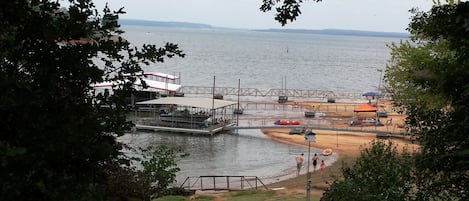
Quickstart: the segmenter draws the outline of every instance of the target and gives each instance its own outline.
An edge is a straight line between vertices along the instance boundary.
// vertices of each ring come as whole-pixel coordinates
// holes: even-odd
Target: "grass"
[[[228,201],[296,201],[305,200],[305,194],[295,193],[288,193],[280,192],[269,190],[261,190],[253,191],[255,190],[251,191],[233,192],[232,192],[224,194],[223,196],[223,200]],[[320,197],[312,197],[311,201],[318,201]]]
[[[166,196],[152,200],[155,201],[184,201],[189,200],[189,199],[183,196]]]
[[[288,193],[280,192],[269,190],[249,190],[247,191],[230,192],[226,193],[213,195],[196,195],[192,197],[176,196],[167,196],[153,200],[156,201],[211,201],[216,199],[226,201],[300,201],[305,200],[305,193]],[[313,196],[311,197],[311,201],[319,201],[320,196]]]
[[[188,197],[180,196],[167,196],[160,198],[152,200],[154,201],[195,201],[211,201],[215,199],[216,198],[215,196],[207,195],[198,195],[193,198],[193,199]]]

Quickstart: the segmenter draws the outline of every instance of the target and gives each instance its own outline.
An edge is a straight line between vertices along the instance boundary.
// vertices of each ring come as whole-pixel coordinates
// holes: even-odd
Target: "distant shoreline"
[[[409,37],[409,34],[405,33],[391,32],[377,32],[369,31],[353,30],[331,29],[314,30],[302,29],[263,29],[259,30],[255,30],[253,31],[268,32],[293,33],[310,34],[314,34],[335,35],[358,36],[384,37],[388,37],[407,38]]]
[[[206,24],[199,23],[181,22],[173,22],[155,21],[132,19],[120,19],[119,21],[121,25],[147,26],[178,28],[204,29],[209,29],[232,30],[243,30],[261,32],[291,33],[310,34],[338,35],[353,36],[363,36],[380,37],[384,37],[409,38],[409,33],[391,32],[379,32],[371,31],[355,30],[333,29],[323,29],[319,30],[305,29],[241,29],[222,27],[216,27]]]

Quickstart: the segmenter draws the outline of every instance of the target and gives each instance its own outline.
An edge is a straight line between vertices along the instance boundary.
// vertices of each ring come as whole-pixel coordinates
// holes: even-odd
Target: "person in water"
[[[319,158],[317,154],[318,153],[315,153],[312,159],[313,171],[313,173],[316,169]]]
[[[304,154],[302,153],[296,156],[297,172],[297,176],[298,176],[301,170],[302,164],[304,160],[303,156]]]
[[[321,175],[325,167],[325,164],[324,160],[321,160],[320,168],[321,172]]]

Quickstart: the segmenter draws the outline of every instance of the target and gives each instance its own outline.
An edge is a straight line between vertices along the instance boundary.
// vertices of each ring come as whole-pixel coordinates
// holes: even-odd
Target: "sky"
[[[282,28],[281,24],[274,20],[275,11],[265,13],[259,10],[263,0],[94,0],[96,7],[101,11],[107,1],[111,10],[116,10],[122,7],[127,13],[121,16],[121,19],[136,19],[157,21],[202,23],[218,27],[249,29],[257,29]],[[432,0],[324,0],[318,3],[310,0],[306,0],[301,6],[302,14],[293,22],[286,25],[283,28],[294,29],[340,29],[374,31],[385,32],[405,32],[410,20],[411,14],[409,10],[415,7],[427,12],[433,4]]]

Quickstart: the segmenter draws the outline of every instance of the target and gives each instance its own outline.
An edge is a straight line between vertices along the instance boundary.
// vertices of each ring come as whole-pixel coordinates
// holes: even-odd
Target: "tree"
[[[176,177],[176,173],[181,169],[177,167],[175,159],[177,154],[183,151],[179,148],[169,148],[165,146],[161,146],[151,152],[150,152],[152,157],[149,160],[146,156],[142,163],[144,169],[138,172],[139,178],[139,182],[145,184],[150,191],[151,192],[146,193],[151,196],[161,196],[171,183],[175,181]],[[153,148],[149,147],[148,151]]]
[[[271,11],[274,6],[276,10],[276,15],[274,19],[279,22],[282,26],[287,25],[288,21],[292,22],[296,20],[296,19],[301,13],[301,9],[300,11],[301,4],[305,2],[302,0],[282,0],[270,0],[263,0],[263,3],[260,8],[261,11],[266,12]],[[282,2],[282,5],[278,7],[275,7],[279,3]],[[311,0],[317,2],[323,1],[321,0]]]
[[[0,124],[0,180],[2,184],[0,190],[0,200],[108,200],[112,195],[106,185],[108,174],[120,166],[121,144],[115,141],[132,123],[125,121],[125,113],[129,109],[122,98],[132,92],[131,81],[124,78],[123,73],[135,74],[142,71],[140,66],[155,62],[163,62],[166,57],[185,56],[175,44],[169,43],[159,49],[153,45],[144,45],[140,48],[130,46],[130,43],[120,36],[123,32],[119,29],[118,16],[124,13],[122,9],[112,12],[106,6],[101,16],[94,6],[91,0],[70,0],[66,9],[57,1],[17,0],[0,2],[0,88],[2,92],[0,99],[0,113],[2,117]],[[94,92],[90,85],[102,81],[122,81],[115,88],[120,89],[118,94],[112,95]]]
[[[330,188],[321,199],[322,201],[333,200],[368,200],[372,201],[377,200],[410,200],[413,193],[413,187],[412,170],[413,165],[412,154],[405,149],[400,153],[391,141],[375,140],[370,143],[369,147],[362,147],[360,157],[350,167],[345,163],[342,169],[343,179],[334,181]]]
[[[450,3],[437,5],[427,12],[415,10],[409,29],[412,41],[391,45],[392,57],[385,76],[388,83],[393,90],[393,99],[396,105],[407,115],[406,124],[407,130],[418,136],[421,144],[421,153],[416,158],[418,200],[438,199],[445,200],[467,200],[469,191],[469,160],[469,139],[466,134],[469,127],[469,88],[468,80],[469,72],[469,2]]]
[[[140,150],[134,153],[135,157],[132,161],[139,164],[129,164],[120,168],[115,171],[111,172],[109,179],[109,188],[121,198],[138,198],[142,200],[150,200],[156,197],[160,197],[165,195],[175,193],[169,190],[169,186],[176,180],[176,174],[180,169],[176,163],[177,158],[188,156],[188,154],[179,155],[183,150],[179,147],[168,147],[164,145],[156,148],[150,147],[138,149]]]

